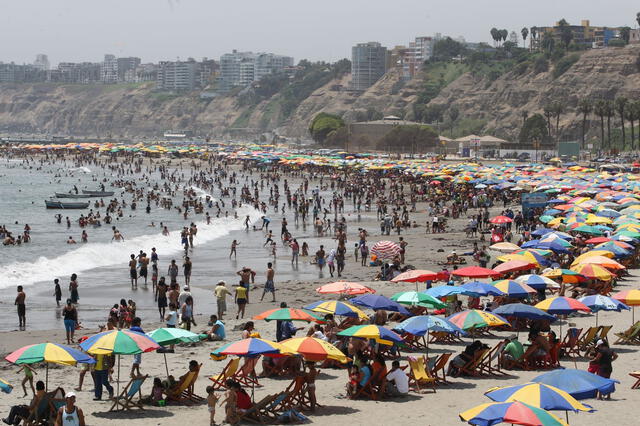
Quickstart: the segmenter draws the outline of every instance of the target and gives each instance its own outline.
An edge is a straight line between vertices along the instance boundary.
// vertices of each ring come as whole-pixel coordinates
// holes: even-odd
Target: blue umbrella
[[[427,290],[423,291],[423,293],[430,295],[437,298],[446,297],[452,295],[461,294],[465,291],[460,287],[449,285],[441,285],[443,286],[433,287]]]
[[[408,310],[398,303],[384,296],[375,294],[366,294],[359,296],[355,297],[349,300],[352,304],[369,308],[376,310],[385,309],[383,310],[398,312],[405,315],[411,315]]]
[[[540,228],[542,229],[538,229],[532,232],[531,235],[537,236],[541,236],[555,231],[553,229],[545,228]],[[524,244],[521,246],[524,247]]]
[[[492,312],[500,315],[504,317],[513,317],[540,320],[547,320],[552,322],[556,320],[555,316],[549,314],[542,310],[530,305],[519,303],[512,303],[510,304],[502,305],[492,311]]]
[[[526,284],[535,289],[545,289],[548,287],[556,288],[560,288],[560,285],[549,278],[540,275],[532,274],[517,277],[515,281]]]
[[[598,313],[600,310],[609,311],[615,311],[619,312],[624,309],[625,310],[630,310],[631,308],[625,304],[615,299],[599,294],[597,295],[586,296],[578,299],[581,302],[590,308],[592,312],[596,312],[596,327],[598,324]]]
[[[543,374],[536,377],[532,380],[533,382],[544,383],[555,387],[565,391],[578,400],[583,399],[592,398],[596,396],[598,392],[606,395],[615,391],[615,383],[619,383],[619,381],[605,378],[583,370],[561,368]]]
[[[478,281],[471,281],[459,287],[463,289],[463,294],[474,297],[485,296],[490,295],[497,296],[501,296],[505,294],[505,293],[493,286],[489,284]]]
[[[446,319],[430,315],[421,315],[408,318],[396,326],[395,329],[418,336],[423,336],[430,331],[465,334],[467,333]]]

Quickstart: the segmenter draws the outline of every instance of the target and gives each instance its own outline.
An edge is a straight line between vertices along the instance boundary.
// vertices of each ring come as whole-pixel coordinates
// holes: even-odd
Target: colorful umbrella
[[[435,272],[427,270],[410,270],[400,274],[391,280],[393,282],[422,282],[435,280],[438,278],[438,274]]]
[[[337,316],[356,317],[363,319],[368,319],[368,316],[361,310],[357,307],[345,302],[339,301],[318,301],[305,306],[305,308],[321,314],[332,314]]]
[[[231,355],[251,357],[260,355],[273,356],[277,357],[289,353],[280,345],[282,344],[259,338],[248,338],[239,341],[228,343],[217,349],[212,352],[211,355],[218,357],[222,355]]]
[[[640,289],[630,289],[628,290],[624,290],[617,293],[612,296],[612,298],[621,302],[629,306],[640,306]]]
[[[510,218],[506,216],[502,216],[500,215],[494,217],[489,220],[491,224],[504,224],[513,222],[514,221]]]
[[[556,321],[556,317],[547,313],[542,310],[530,305],[519,303],[512,303],[510,304],[502,305],[491,311],[504,317],[512,317],[541,320],[546,320],[552,322]]]
[[[612,280],[613,276],[609,271],[602,267],[595,264],[580,264],[571,268],[576,272],[584,276],[589,278],[594,279],[605,281]]]
[[[13,386],[9,384],[9,383],[2,379],[0,379],[0,390],[5,393],[9,394],[12,392],[13,388]]]
[[[560,288],[559,284],[547,277],[541,275],[529,274],[527,275],[523,275],[516,278],[515,277],[515,281],[520,283],[525,284],[532,288],[537,289],[556,288]]]
[[[446,319],[463,330],[479,328],[509,325],[507,320],[496,314],[489,312],[477,310],[468,310],[456,313]]]
[[[584,370],[561,368],[545,373],[534,378],[532,382],[542,383],[553,386],[566,392],[578,400],[595,397],[598,392],[606,395],[615,391],[615,383],[619,382],[596,375]]]
[[[476,278],[494,278],[502,275],[493,270],[477,266],[468,266],[452,271],[451,274],[463,277]]]
[[[417,336],[425,336],[429,331],[466,334],[466,332],[448,320],[438,317],[430,315],[421,315],[408,318],[396,326],[394,330],[399,330]]]
[[[589,308],[577,300],[572,298],[561,296],[556,296],[544,300],[535,305],[535,307],[547,312],[547,313],[557,315],[566,315],[578,311],[590,312]]]
[[[446,308],[447,304],[442,302],[436,298],[428,294],[420,292],[410,291],[395,293],[390,299],[404,305],[416,306],[420,306],[428,308],[439,309]]]
[[[159,328],[145,334],[162,346],[166,346],[180,343],[193,342],[200,342],[201,336],[190,331],[180,328]]]
[[[545,277],[558,279],[562,279],[563,283],[573,283],[582,282],[586,281],[586,278],[580,274],[572,270],[568,269],[555,268],[541,274]]]
[[[339,281],[340,282],[335,282],[324,285],[316,289],[316,292],[323,294],[331,294],[352,295],[356,295],[368,293],[375,293],[375,290],[358,283],[353,282],[349,282]]]
[[[32,364],[42,362],[73,366],[79,363],[93,364],[95,361],[92,357],[78,350],[61,344],[51,343],[42,343],[24,346],[5,357],[6,360],[17,365],[26,364]]]
[[[379,241],[373,245],[370,251],[371,254],[377,256],[378,260],[391,259],[399,255],[401,249],[399,245],[393,242],[389,241]]]
[[[355,326],[351,326],[345,330],[336,333],[340,336],[359,337],[357,338],[373,339],[382,344],[388,345],[392,345],[395,343],[399,343],[403,341],[402,337],[396,333],[386,328],[375,325],[359,325]]]
[[[275,309],[271,309],[253,317],[254,320],[261,320],[270,321],[274,320],[287,321],[303,321],[310,322],[323,323],[326,321],[321,317],[313,312],[292,308],[277,308]]]
[[[498,296],[503,296],[504,292],[498,289],[490,284],[482,282],[476,281],[471,281],[459,287],[463,290],[463,294],[474,297],[487,296],[487,295]]]
[[[437,298],[446,297],[451,295],[460,294],[464,293],[464,291],[461,287],[457,286],[447,285],[443,285],[441,286],[433,287],[423,292]]]
[[[485,395],[492,400],[498,402],[507,402],[520,401],[541,408],[545,410],[580,411],[590,412],[594,411],[591,407],[583,404],[566,392],[553,386],[542,383],[531,382],[518,385],[501,387],[495,387],[488,390]]]
[[[508,242],[500,242],[502,243],[497,243],[490,246],[489,249],[500,252],[507,253],[512,253],[512,252],[520,249],[520,247],[515,244]]]
[[[613,259],[603,256],[592,256],[590,257],[584,258],[579,261],[572,263],[571,267],[576,267],[582,264],[592,264],[600,266],[610,270],[621,270],[627,268],[621,264]]]
[[[103,354],[132,355],[154,351],[160,347],[153,339],[143,333],[127,330],[111,330],[93,335],[79,345],[85,352],[96,355]]]
[[[501,274],[505,274],[510,272],[528,270],[536,268],[537,266],[536,264],[528,261],[516,260],[510,260],[495,267],[494,271]]]
[[[624,309],[625,310],[630,310],[631,308],[623,303],[615,299],[599,294],[595,295],[587,296],[577,299],[582,303],[590,308],[592,312],[596,312],[596,327],[598,324],[598,313],[600,310],[611,311],[615,311],[619,312]]]
[[[515,402],[493,403],[482,404],[459,414],[462,420],[474,425],[485,426],[489,426],[503,422],[520,425],[535,426],[569,426],[565,422],[542,408],[536,407],[516,400]]]
[[[498,289],[504,293],[509,297],[516,298],[522,298],[527,297],[531,294],[537,293],[535,289],[525,284],[522,284],[516,281],[512,280],[500,280],[492,283],[491,284]]]
[[[384,296],[380,295],[367,294],[350,299],[350,302],[356,305],[369,308],[375,310],[384,310],[398,312],[405,315],[411,315],[408,310],[398,303]]]
[[[320,339],[309,337],[301,337],[299,338],[293,338],[285,340],[280,343],[286,350],[293,353],[297,353],[303,356],[306,360],[318,362],[328,359],[336,360],[341,363],[345,363],[349,360],[340,350],[330,343]]]

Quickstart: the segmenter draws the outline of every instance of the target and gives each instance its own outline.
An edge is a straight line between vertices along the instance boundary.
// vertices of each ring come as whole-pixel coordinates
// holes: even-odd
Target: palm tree
[[[614,115],[615,111],[613,103],[611,100],[607,100],[605,106],[606,106],[605,111],[607,119],[607,141],[608,149],[612,149],[611,132],[611,120]]]
[[[636,117],[636,102],[629,102],[626,108],[625,113],[625,118],[630,122],[631,134],[631,140],[630,149],[632,150],[634,149],[635,133],[635,128],[634,128]]]
[[[636,20],[639,26],[640,26],[640,12],[638,12],[636,16]]]
[[[578,110],[583,116],[582,129],[582,133],[581,146],[583,150],[585,146],[586,124],[588,115],[592,112],[593,108],[592,101],[588,98],[584,98],[579,101],[578,106]]]
[[[523,39],[523,47],[527,48],[526,47],[526,40],[529,34],[529,31],[527,27],[523,27],[521,30],[521,34]]]
[[[552,104],[548,104],[544,106],[543,110],[543,114],[545,117],[547,121],[548,132],[550,139],[552,134],[551,117],[553,117],[554,113],[553,105]]]
[[[490,30],[490,33],[494,42],[494,47],[496,46],[498,41],[499,41],[500,35],[499,30],[495,27]]]
[[[573,34],[571,30],[568,22],[563,18],[558,22],[558,26],[560,34],[560,38],[564,45],[566,50],[568,51],[569,45],[573,38]]]
[[[552,111],[556,118],[556,143],[558,143],[560,138],[559,123],[560,118],[561,114],[563,114],[565,109],[564,105],[561,101],[557,101],[552,104]]]
[[[504,29],[503,28],[500,32],[502,42],[506,41],[508,37],[509,33],[508,30]]]
[[[457,106],[453,105],[452,105],[449,109],[448,113],[450,121],[450,136],[453,137],[453,131],[454,125],[459,116],[459,110]]]
[[[621,121],[622,133],[622,141],[621,150],[625,149],[626,142],[625,125],[625,109],[629,100],[626,97],[622,96],[615,99],[615,111],[618,112]]]
[[[528,118],[528,112],[525,110],[524,109],[521,113],[521,114],[523,121],[523,126],[524,124]]]
[[[604,118],[606,115],[606,101],[601,99],[596,101],[594,108],[594,113],[600,118],[601,132],[601,138],[600,149],[604,149],[605,145],[605,137],[604,122]]]

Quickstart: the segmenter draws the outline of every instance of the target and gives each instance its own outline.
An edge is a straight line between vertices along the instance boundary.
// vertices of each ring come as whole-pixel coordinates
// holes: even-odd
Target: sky
[[[301,59],[334,61],[351,55],[351,46],[359,42],[378,41],[388,47],[407,43],[415,37],[440,33],[454,37],[462,36],[468,41],[492,42],[489,32],[492,27],[514,30],[519,34],[521,27],[548,26],[562,18],[573,24],[589,18],[592,25],[636,27],[635,17],[640,5],[634,1],[609,0],[605,2],[590,0],[510,0],[390,0],[244,0],[240,1],[204,0],[4,0],[0,15],[0,62],[32,63],[38,53],[48,54],[52,66],[60,62],[101,61],[105,53],[121,56],[139,56],[145,62],[194,58],[216,58],[232,49],[270,52],[292,56],[297,61]]]

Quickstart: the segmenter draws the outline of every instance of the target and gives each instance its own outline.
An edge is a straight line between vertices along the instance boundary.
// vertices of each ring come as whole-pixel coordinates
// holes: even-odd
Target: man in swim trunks
[[[131,283],[132,289],[137,288],[137,263],[135,259],[135,255],[131,253],[129,263],[130,273]]]
[[[25,306],[26,295],[23,290],[23,286],[17,286],[17,295],[14,303],[17,307],[17,311],[19,320],[19,328],[23,330],[26,328],[26,304]]]
[[[267,263],[266,281],[261,299],[262,302],[266,293],[271,291],[273,298],[272,302],[276,301],[275,297],[275,293],[274,278],[275,272],[272,266],[273,266],[271,262]]]

